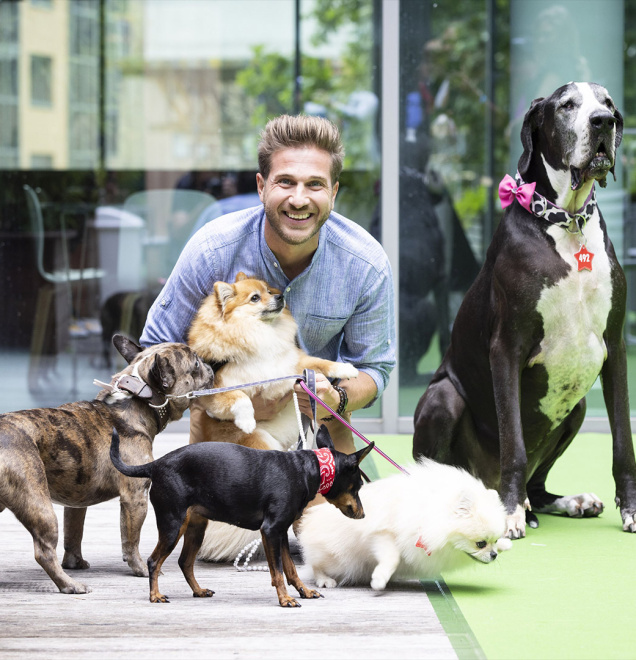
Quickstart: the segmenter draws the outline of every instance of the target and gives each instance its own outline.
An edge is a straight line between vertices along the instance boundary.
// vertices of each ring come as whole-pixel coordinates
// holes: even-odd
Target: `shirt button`
[[[163,308],[164,307],[167,305],[167,301],[165,298],[161,300],[160,304]]]
[[[292,287],[287,287],[286,290],[286,292],[290,292],[291,288]]]
[[[277,262],[274,262],[274,268],[278,268],[278,266]]]

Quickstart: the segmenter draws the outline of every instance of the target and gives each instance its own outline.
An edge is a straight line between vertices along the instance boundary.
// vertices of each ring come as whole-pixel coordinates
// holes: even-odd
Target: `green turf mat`
[[[614,504],[614,486],[611,470],[611,436],[604,434],[580,434],[551,471],[547,489],[560,494],[594,492],[605,502],[606,510],[599,518],[575,519],[539,514],[540,526],[536,531],[529,528],[527,538],[515,542],[512,550],[502,554],[495,564],[444,575],[445,581],[465,619],[488,659],[563,659],[636,658],[636,651],[632,633],[636,616],[634,593],[636,586],[636,536],[623,532],[619,513]],[[383,450],[400,464],[410,461],[411,440],[408,436],[372,436]],[[382,477],[395,470],[376,453],[373,461]]]

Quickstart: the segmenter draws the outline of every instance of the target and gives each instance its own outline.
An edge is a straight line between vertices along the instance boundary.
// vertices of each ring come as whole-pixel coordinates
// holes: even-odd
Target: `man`
[[[338,130],[329,120],[316,117],[282,115],[268,123],[262,134],[258,150],[259,172],[257,176],[258,195],[264,205],[215,218],[194,235],[184,249],[168,281],[150,311],[140,342],[145,346],[165,341],[186,341],[189,327],[202,300],[211,292],[215,281],[233,282],[239,270],[284,292],[286,303],[298,324],[302,347],[313,356],[350,362],[359,369],[359,377],[339,384],[346,393],[345,416],[372,403],[383,390],[395,363],[395,337],[393,286],[390,265],[382,247],[361,227],[333,211],[344,154]],[[327,424],[337,450],[348,453],[355,451],[351,433],[335,419]],[[335,411],[340,407],[341,395],[322,374],[316,374],[316,394]],[[191,442],[196,439],[202,407],[195,404],[191,409]],[[277,411],[254,402],[256,419],[268,419]],[[309,397],[296,385],[301,411],[311,415]],[[328,417],[328,410],[317,406],[318,417]],[[288,397],[280,402],[281,409]]]

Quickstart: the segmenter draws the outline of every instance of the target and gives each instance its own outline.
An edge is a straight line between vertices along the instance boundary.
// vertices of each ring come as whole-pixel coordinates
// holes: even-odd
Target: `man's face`
[[[299,245],[307,243],[313,239],[317,247],[317,234],[332,210],[339,183],[332,185],[330,176],[331,158],[327,152],[314,147],[280,149],[272,155],[270,172],[267,180],[257,173],[257,180],[259,196],[264,205],[267,219],[275,235],[288,245]]]

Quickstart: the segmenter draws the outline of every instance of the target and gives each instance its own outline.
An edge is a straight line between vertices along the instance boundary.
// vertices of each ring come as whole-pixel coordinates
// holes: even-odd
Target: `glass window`
[[[381,56],[397,45],[381,42],[383,11],[393,0],[35,0],[0,4],[0,287],[0,316],[0,365],[25,378],[3,394],[1,407],[12,409],[94,396],[93,378],[107,379],[118,362],[107,340],[117,329],[138,337],[147,311],[191,232],[206,218],[259,201],[255,191],[256,145],[266,118],[282,112],[320,114],[333,119],[342,129],[347,155],[335,209],[377,235],[393,237],[400,243],[395,271],[399,290],[400,356],[398,409],[381,411],[379,404],[361,415],[393,417],[408,431],[417,401],[441,361],[460,301],[476,275],[501,213],[495,190],[504,173],[514,174],[520,149],[519,122],[532,99],[571,79],[591,79],[606,85],[624,114],[625,128],[614,182],[601,192],[604,217],[630,283],[626,335],[630,362],[636,341],[636,89],[628,83],[636,76],[636,0],[399,0],[399,110],[394,117],[382,116]],[[382,125],[392,120],[399,126],[396,209],[385,218],[380,215]],[[599,385],[587,400],[592,413],[605,414]],[[25,185],[34,193],[42,220],[32,214]],[[69,272],[79,279],[51,283],[47,276]],[[588,43],[604,44],[591,54]]]
[[[33,105],[48,106],[52,104],[52,58],[47,56],[31,55],[31,101]]]

